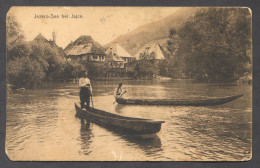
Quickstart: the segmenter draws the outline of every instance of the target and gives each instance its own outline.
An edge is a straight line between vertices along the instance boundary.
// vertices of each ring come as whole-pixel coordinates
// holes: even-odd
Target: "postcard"
[[[13,6],[8,12],[6,18],[6,61],[7,78],[6,131],[6,154],[13,161],[249,161],[252,156],[252,14],[250,8],[240,7],[98,7],[93,6],[83,7],[23,7]]]

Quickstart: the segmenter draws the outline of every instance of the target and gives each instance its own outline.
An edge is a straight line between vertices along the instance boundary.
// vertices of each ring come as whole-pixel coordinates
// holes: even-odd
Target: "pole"
[[[128,91],[124,91],[118,98],[120,98],[123,94],[127,92]],[[115,102],[113,104],[117,102],[115,100]]]
[[[94,108],[93,102],[92,95],[91,96],[92,107]]]

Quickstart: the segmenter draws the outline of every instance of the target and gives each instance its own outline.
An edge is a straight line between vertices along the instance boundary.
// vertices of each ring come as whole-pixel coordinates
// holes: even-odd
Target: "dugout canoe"
[[[224,97],[215,98],[193,99],[132,99],[116,98],[117,103],[119,104],[123,104],[142,105],[169,105],[188,106],[211,106],[223,104],[234,100],[244,95],[245,94],[241,94],[237,95]]]
[[[165,122],[163,121],[156,121],[149,119],[136,118],[132,117],[128,117],[110,113],[102,110],[97,109],[90,107],[88,110],[80,108],[79,104],[75,103],[76,115],[78,117],[85,120],[95,123],[104,127],[108,127],[110,129],[115,129],[129,133],[136,134],[153,134],[158,133],[161,129],[161,124]]]

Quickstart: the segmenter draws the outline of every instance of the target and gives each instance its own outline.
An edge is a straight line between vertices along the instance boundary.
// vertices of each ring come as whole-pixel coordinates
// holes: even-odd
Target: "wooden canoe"
[[[234,100],[244,95],[245,94],[241,94],[239,95],[231,96],[215,98],[201,99],[132,99],[116,98],[117,103],[120,104],[125,104],[142,105],[171,105],[190,106],[211,106],[223,104]]]
[[[87,110],[80,108],[79,104],[75,103],[76,112],[76,116],[80,118],[97,124],[105,127],[109,127],[109,129],[114,129],[123,131],[128,133],[137,134],[154,134],[159,132],[161,128],[161,124],[165,122],[163,121],[156,121],[149,119],[135,118],[131,117],[127,117],[115,114],[110,113],[105,111],[96,109],[91,107]]]

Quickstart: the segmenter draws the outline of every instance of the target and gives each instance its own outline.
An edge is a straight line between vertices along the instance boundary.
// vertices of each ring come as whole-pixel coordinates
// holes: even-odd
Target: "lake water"
[[[227,96],[245,93],[245,95],[236,100],[222,105],[214,106],[197,107],[187,106],[155,106],[123,105],[113,104],[114,101],[113,92],[119,82],[113,81],[93,81],[93,97],[94,107],[100,109],[125,116],[146,118],[165,121],[162,125],[161,131],[155,136],[151,138],[138,137],[116,133],[91,123],[89,127],[82,125],[80,119],[75,117],[75,111],[74,102],[78,102],[79,98],[78,94],[79,90],[76,84],[47,84],[44,89],[27,90],[24,92],[18,92],[8,93],[7,99],[6,138],[6,151],[11,160],[71,161],[69,160],[81,161],[133,161],[145,161],[149,160],[158,161],[188,161],[192,160],[197,161],[203,160],[218,161],[223,161],[248,160],[251,156],[252,135],[251,131],[252,127],[252,86],[247,84],[195,83],[188,80],[157,80],[155,81],[124,81],[123,86],[127,91],[124,98],[198,98]]]

